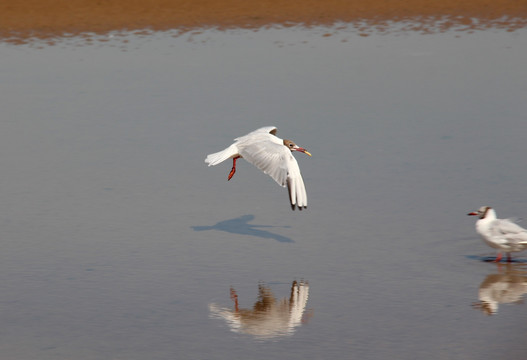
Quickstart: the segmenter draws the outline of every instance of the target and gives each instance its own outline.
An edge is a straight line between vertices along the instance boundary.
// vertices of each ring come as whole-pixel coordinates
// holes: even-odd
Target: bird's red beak
[[[294,150],[301,152],[302,152],[308,155],[308,156],[312,156],[311,153],[309,153],[306,149],[299,147]]]
[[[466,215],[472,216],[476,216],[479,215],[479,214],[475,212],[471,212]]]

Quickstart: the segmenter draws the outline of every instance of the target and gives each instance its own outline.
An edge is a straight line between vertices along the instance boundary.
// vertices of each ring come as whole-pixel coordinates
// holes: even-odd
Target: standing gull
[[[208,155],[205,161],[209,166],[216,165],[230,158],[233,158],[233,165],[228,177],[229,181],[236,171],[236,159],[243,158],[270,176],[280,185],[284,187],[287,186],[292,209],[295,210],[295,205],[301,210],[307,207],[307,196],[304,184],[297,161],[292,154],[293,151],[299,151],[311,156],[310,153],[290,140],[281,139],[276,136],[277,128],[274,126],[267,126],[254,131],[246,135],[234,139],[234,143],[224,150]]]
[[[502,252],[507,253],[507,261],[511,263],[511,252],[517,252],[522,251],[527,248],[527,230],[519,226],[508,219],[497,219],[495,210],[487,205],[479,208],[476,212],[471,212],[466,215],[479,216],[479,219],[476,223],[476,229],[486,244],[495,249],[500,250],[494,262],[499,262],[502,258]]]

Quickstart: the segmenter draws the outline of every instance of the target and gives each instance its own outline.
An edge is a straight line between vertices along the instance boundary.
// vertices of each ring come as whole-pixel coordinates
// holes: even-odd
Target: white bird
[[[494,262],[499,262],[502,258],[502,252],[507,253],[507,261],[511,263],[511,252],[518,252],[527,249],[527,230],[519,226],[509,219],[497,219],[495,210],[487,205],[479,208],[476,212],[471,212],[466,215],[479,216],[479,219],[476,223],[476,230],[486,244],[495,249],[500,250]]]
[[[227,148],[219,152],[208,155],[205,161],[209,166],[216,165],[230,158],[233,158],[233,165],[228,177],[230,181],[236,170],[236,159],[243,158],[273,178],[279,185],[288,187],[290,201],[293,211],[297,205],[300,210],[307,207],[307,196],[304,184],[297,161],[292,154],[293,151],[299,151],[311,156],[310,153],[290,140],[281,139],[276,136],[277,128],[274,126],[267,126],[256,130],[246,135],[234,139],[235,142]]]

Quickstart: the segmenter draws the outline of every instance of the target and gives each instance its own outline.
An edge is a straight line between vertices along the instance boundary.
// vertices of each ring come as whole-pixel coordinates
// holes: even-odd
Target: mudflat
[[[360,1],[338,0],[261,0],[257,1],[237,0],[70,0],[5,0],[0,3],[0,40],[15,42],[31,38],[48,38],[91,33],[102,34],[110,31],[163,30],[177,29],[182,32],[199,28],[258,28],[267,26],[318,25],[332,25],[340,22],[365,24],[383,29],[388,21],[408,21],[415,24],[414,29],[425,31],[440,31],[456,26],[472,29],[494,27],[513,29],[527,26],[527,2],[510,0],[428,0],[380,0]]]

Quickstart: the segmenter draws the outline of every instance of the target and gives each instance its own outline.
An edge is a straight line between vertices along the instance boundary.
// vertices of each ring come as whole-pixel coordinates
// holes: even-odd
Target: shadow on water
[[[212,226],[192,226],[191,228],[195,231],[215,230],[224,231],[229,233],[253,236],[267,239],[269,238],[284,243],[294,243],[293,239],[265,230],[261,230],[257,228],[268,228],[277,227],[279,226],[247,224],[256,217],[253,215],[243,215],[243,216],[236,218],[219,222]],[[287,225],[282,227],[288,227]]]
[[[468,259],[480,261],[485,262],[490,262],[494,263],[496,259],[496,256],[489,256],[469,255],[464,256]],[[527,264],[527,259],[515,258],[511,258],[511,263],[523,264]],[[507,263],[506,259],[502,259],[499,263]]]

